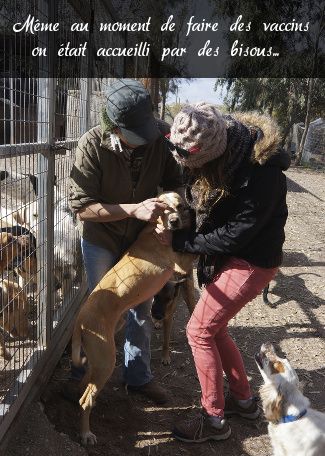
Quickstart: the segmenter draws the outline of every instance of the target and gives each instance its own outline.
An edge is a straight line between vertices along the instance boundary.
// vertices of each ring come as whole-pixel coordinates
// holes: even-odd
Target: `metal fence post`
[[[44,347],[49,345],[52,332],[53,296],[54,284],[53,275],[54,253],[53,245],[54,245],[53,227],[54,223],[54,175],[55,155],[50,149],[43,151],[39,155],[37,172],[39,177],[39,191],[38,200],[39,204],[38,215],[40,221],[39,226],[39,230],[37,238],[39,255],[38,259],[39,263],[39,309],[40,321],[39,336],[40,344]],[[54,64],[53,59],[54,53],[48,52],[51,57],[40,61],[38,84],[38,109],[37,116],[38,124],[37,141],[52,145],[54,141],[54,121],[55,93]],[[55,3],[44,0],[39,0],[39,8],[43,13],[45,17],[53,18],[54,14]],[[49,49],[54,45],[50,35],[44,34],[44,41]]]
[[[89,49],[85,57],[81,62],[80,94],[80,123],[79,127],[80,135],[84,134],[89,128],[90,120],[90,107],[92,88],[92,80],[89,76],[90,71],[90,67],[92,63],[92,24],[91,29],[88,36]]]
[[[90,107],[91,85],[91,78],[80,78],[80,125],[79,127],[80,135],[84,134],[88,130],[89,126],[90,116]]]

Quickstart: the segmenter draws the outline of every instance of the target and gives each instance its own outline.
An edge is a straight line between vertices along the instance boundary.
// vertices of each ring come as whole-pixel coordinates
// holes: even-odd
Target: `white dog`
[[[291,366],[287,359],[279,358],[276,354],[272,344],[268,343],[262,345],[260,352],[255,356],[256,362],[263,378],[265,384],[261,387],[260,391],[265,417],[269,421],[268,430],[274,452],[274,456],[320,456],[325,455],[325,414],[310,408],[310,402],[302,393],[299,388],[299,381],[296,372]]]

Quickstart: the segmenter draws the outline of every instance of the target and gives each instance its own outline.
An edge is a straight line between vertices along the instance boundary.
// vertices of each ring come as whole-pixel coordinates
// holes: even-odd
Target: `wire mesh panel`
[[[75,220],[68,206],[68,179],[74,159],[74,151],[81,132],[81,126],[86,127],[80,115],[80,101],[83,96],[80,91],[80,80],[62,80],[56,79],[53,93],[56,99],[51,99],[48,92],[50,86],[46,80],[30,81],[24,85],[33,89],[32,95],[21,90],[22,106],[35,100],[37,118],[35,134],[40,143],[45,143],[43,151],[33,151],[34,139],[21,132],[22,144],[11,144],[2,136],[1,141],[0,175],[1,179],[0,194],[1,198],[0,217],[1,254],[0,291],[0,424],[19,395],[37,363],[46,352],[54,331],[64,319],[74,299],[79,296],[79,303],[85,289],[79,238]],[[52,104],[56,107],[54,113],[56,138],[49,138],[50,117],[46,114]],[[0,119],[2,123],[11,122],[12,128],[16,128],[16,118],[8,119],[4,116]],[[24,130],[29,131],[29,123],[34,124],[34,117],[25,117]],[[10,86],[14,93],[11,97],[16,97],[16,81],[10,81]]]
[[[68,179],[74,160],[74,156],[77,140],[87,127],[87,110],[80,107],[87,104],[87,88],[83,86],[83,81],[77,78],[73,79],[61,79],[57,79],[56,90],[56,107],[55,111],[56,125],[58,120],[60,126],[57,130],[58,136],[54,145],[67,144],[55,154],[55,164],[54,168],[55,176],[54,209],[54,269],[54,286],[55,290],[53,310],[53,328],[64,316],[65,311],[78,291],[83,278],[82,260],[79,237],[75,218],[69,208],[68,201]]]
[[[15,398],[24,382],[24,369],[32,355],[37,358],[41,353],[38,342],[44,330],[41,316],[45,309],[39,306],[39,295],[41,291],[38,285],[39,265],[37,259],[39,251],[43,248],[42,244],[37,245],[36,238],[40,221],[37,216],[38,199],[37,174],[37,154],[27,154],[25,155],[10,155],[0,159],[1,181],[0,233],[1,237],[1,243],[0,248],[2,261],[0,275],[0,332],[0,387],[0,423],[12,402]]]
[[[10,101],[15,99],[15,113],[9,117],[4,113],[0,121],[4,126],[4,131],[10,131],[8,137],[2,136],[0,145],[1,199],[0,215],[1,255],[4,259],[0,272],[1,290],[0,321],[2,347],[0,359],[0,384],[1,394],[0,423],[20,393],[31,372],[32,367],[41,357],[46,347],[47,305],[46,297],[48,261],[46,253],[48,240],[42,234],[47,223],[47,203],[48,191],[46,186],[49,170],[46,162],[42,163],[42,155],[33,144],[38,140],[41,145],[45,137],[44,130],[49,131],[48,105],[50,100],[49,85],[46,81],[31,79],[12,79],[3,80],[3,91]],[[44,151],[48,147],[43,143]]]
[[[73,163],[78,140],[87,129],[99,123],[99,118],[105,98],[105,91],[112,79],[93,79],[81,77],[85,74],[83,66],[90,63],[87,59],[80,59],[75,68],[76,78],[64,78],[66,61],[61,59],[54,78],[49,77],[52,63],[43,59],[38,69],[38,77],[16,78],[12,76],[13,65],[20,65],[27,69],[30,49],[41,42],[47,46],[51,45],[48,36],[25,36],[24,40],[19,36],[15,42],[16,49],[11,49],[12,43],[5,34],[0,36],[4,65],[9,74],[4,73],[0,82],[0,258],[0,440],[4,435],[33,385],[42,377],[52,357],[60,355],[66,342],[69,328],[87,289],[83,268],[79,237],[76,221],[68,206],[69,176]],[[61,22],[83,22],[85,19],[77,7],[81,2],[64,0],[49,2],[45,0],[19,2],[13,1],[10,16],[2,18],[12,23],[22,20],[32,13],[45,23],[51,17],[56,17]],[[108,23],[112,18],[104,2],[96,0],[92,7],[101,8],[101,17]],[[122,74],[122,61],[112,71],[111,75]],[[66,41],[74,42],[67,32]],[[32,5],[32,10],[28,10],[27,5]],[[18,53],[22,58],[17,61]]]

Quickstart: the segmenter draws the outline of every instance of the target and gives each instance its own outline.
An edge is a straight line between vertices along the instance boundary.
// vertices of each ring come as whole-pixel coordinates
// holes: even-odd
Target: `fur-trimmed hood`
[[[278,125],[276,123],[270,116],[256,112],[250,112],[244,113],[238,112],[231,115],[234,118],[246,126],[250,128],[256,127],[258,138],[254,146],[252,156],[252,161],[262,165],[268,162],[274,162],[274,159],[270,161],[270,158],[277,155],[282,155],[280,144],[281,138]]]

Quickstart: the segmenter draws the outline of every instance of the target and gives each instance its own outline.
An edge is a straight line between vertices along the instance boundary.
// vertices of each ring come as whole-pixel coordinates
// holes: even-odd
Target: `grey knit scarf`
[[[229,160],[225,167],[226,179],[231,190],[235,173],[244,161],[249,161],[251,157],[252,149],[256,139],[256,129],[250,128],[246,126],[229,115],[224,116],[227,126],[227,147],[225,152],[228,156]],[[204,205],[199,207],[199,195],[197,190],[192,187],[193,182],[190,182],[186,189],[186,198],[187,202],[196,212],[196,227],[197,231],[200,231],[207,220],[219,194],[217,189],[212,191]]]

